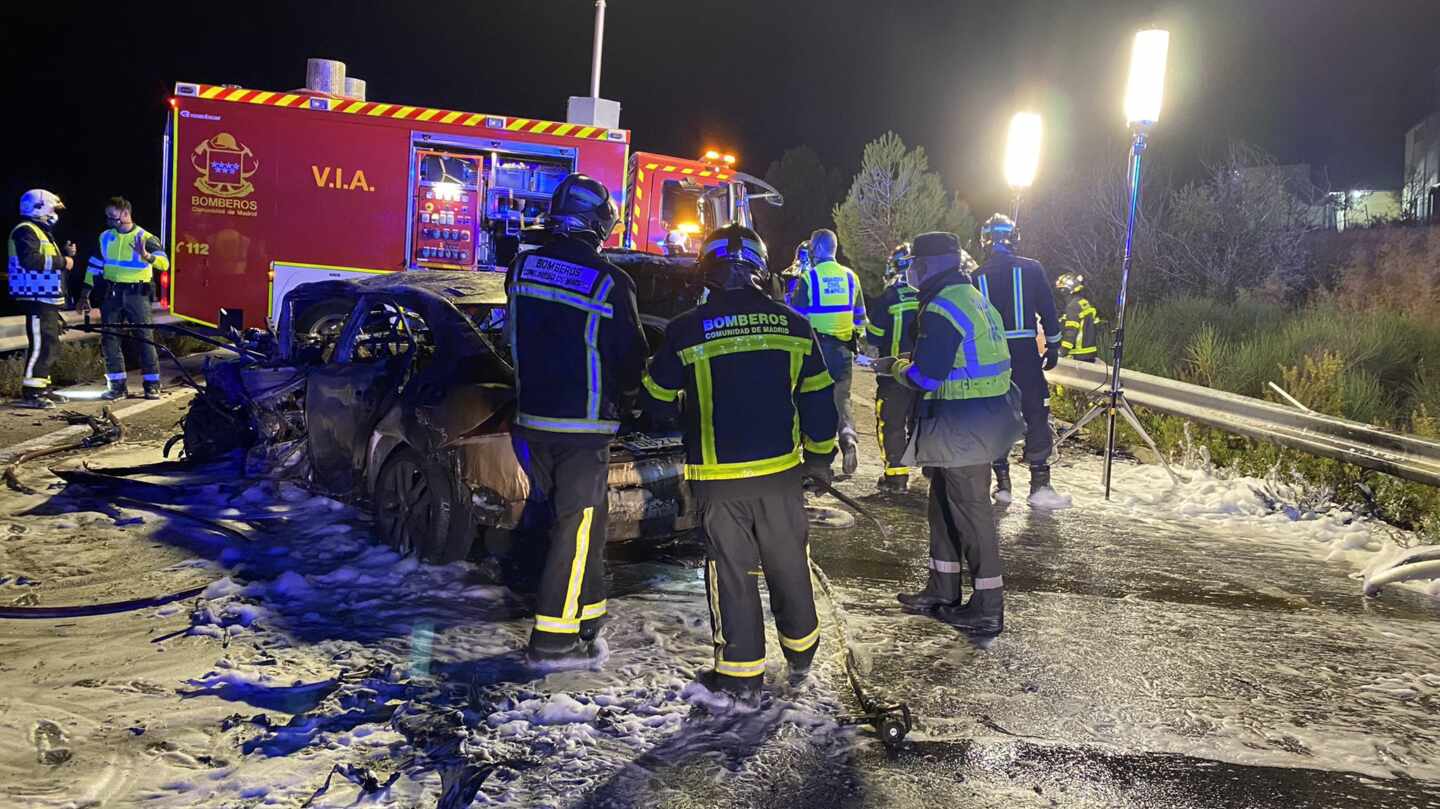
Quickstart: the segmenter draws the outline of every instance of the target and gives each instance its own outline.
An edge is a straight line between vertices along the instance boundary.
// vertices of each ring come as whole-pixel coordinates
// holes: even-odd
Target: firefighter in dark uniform
[[[980,294],[964,271],[959,237],[949,233],[927,233],[915,238],[909,281],[919,292],[918,331],[912,359],[882,358],[875,369],[921,395],[913,442],[913,462],[923,468],[931,483],[929,501],[930,553],[928,580],[923,591],[896,596],[909,611],[932,611],[945,622],[976,635],[995,635],[1003,630],[1003,573],[993,506],[988,489],[991,461],[1021,436],[1020,392],[1011,384],[1011,360],[1000,314]],[[971,599],[961,605],[962,574],[968,570],[973,591]]]
[[[793,679],[805,676],[817,650],[819,630],[808,565],[808,527],[801,484],[806,477],[828,482],[835,449],[838,419],[831,379],[814,330],[802,315],[769,297],[766,247],[751,229],[733,224],[711,233],[702,247],[700,263],[712,292],[707,302],[671,322],[643,380],[653,408],[681,410],[687,464],[685,475],[698,506],[707,541],[706,579],[715,648],[715,666],[699,677],[704,686],[750,704],[757,699],[765,667],[764,616],[756,577],[764,573],[781,646]]]
[[[996,213],[985,222],[981,231],[981,245],[986,258],[973,277],[976,286],[1002,316],[1013,366],[1014,381],[1021,393],[1026,427],[1023,458],[1031,470],[1031,505],[1053,504],[1058,496],[1051,487],[1049,460],[1054,445],[1049,419],[1049,391],[1044,371],[1052,369],[1058,361],[1061,337],[1061,329],[1049,280],[1040,262],[1017,255],[1018,235],[1012,218]],[[996,482],[995,499],[1001,503],[1012,500],[1008,448],[994,463]],[[1043,357],[1037,348],[1037,334],[1043,334],[1046,347]]]
[[[16,405],[39,409],[48,409],[69,399],[51,391],[50,366],[58,350],[63,321],[60,312],[66,301],[66,278],[73,265],[76,247],[68,241],[63,247],[56,242],[52,230],[65,206],[58,196],[44,189],[32,189],[22,196],[19,208],[22,221],[13,228],[8,239],[7,285],[9,294],[24,315],[27,348],[21,385],[22,395]]]
[[[1081,362],[1094,362],[1098,354],[1099,327],[1102,323],[1097,311],[1087,296],[1083,276],[1073,273],[1064,273],[1055,280],[1055,287],[1066,299],[1062,323],[1061,354]]]
[[[867,339],[881,358],[908,356],[913,349],[915,337],[915,321],[918,308],[917,291],[908,282],[906,274],[911,264],[911,247],[908,242],[896,247],[887,263],[885,273],[886,289],[867,306]],[[907,442],[907,427],[915,397],[912,391],[889,377],[877,374],[876,397],[876,437],[886,466],[876,486],[881,493],[904,493],[908,488],[910,469],[902,462]]]
[[[532,508],[541,509],[549,527],[549,545],[538,593],[535,621],[527,652],[532,661],[594,656],[594,642],[606,611],[603,553],[606,535],[610,443],[620,428],[622,393],[638,390],[647,346],[639,323],[634,282],[628,275],[599,256],[598,251],[613,231],[619,214],[604,184],[574,173],[562,181],[553,194],[547,225],[554,236],[548,244],[516,257],[507,274],[510,338],[516,375],[517,401],[513,438],[516,454],[530,479]]]

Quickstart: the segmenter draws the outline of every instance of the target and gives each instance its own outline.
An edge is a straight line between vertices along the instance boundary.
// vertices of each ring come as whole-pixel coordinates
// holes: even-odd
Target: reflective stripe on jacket
[[[915,323],[919,307],[918,292],[902,279],[887,287],[881,295],[868,305],[869,323],[867,327],[867,340],[884,356],[899,356],[912,350],[915,340]]]
[[[1007,339],[1033,338],[1042,332],[1047,343],[1058,343],[1061,337],[1061,329],[1051,286],[1043,266],[1037,261],[997,249],[973,275],[973,281],[983,295],[1000,313],[1004,326],[1004,333]],[[1038,319],[1040,330],[1035,327]]]
[[[851,340],[856,328],[863,328],[866,322],[863,294],[856,274],[848,268],[831,259],[816,265],[801,276],[791,296],[791,302],[795,309],[806,317],[816,332],[833,336],[843,341]]]
[[[163,271],[169,269],[168,258],[161,248],[159,240],[143,228],[135,226],[129,233],[122,233],[113,228],[103,231],[99,238],[99,253],[88,262],[85,283],[93,286],[96,275],[103,275],[105,280],[117,283],[149,283],[152,279],[152,268]],[[141,257],[148,250],[152,255],[152,262],[145,262]]]
[[[962,400],[1002,396],[1009,391],[1011,380],[1010,352],[1004,333],[1004,323],[999,313],[961,273],[953,272],[932,280],[920,293],[921,305],[913,360],[896,362],[892,372],[902,384],[924,391],[925,400]]]
[[[1061,346],[1066,354],[1072,356],[1088,356],[1098,353],[1098,327],[1101,321],[1094,306],[1084,296],[1076,296],[1067,305],[1063,322],[1063,330]]]
[[[638,386],[647,346],[639,323],[634,282],[625,272],[601,258],[594,249],[577,240],[563,238],[517,257],[507,276],[510,338],[517,385],[517,424],[530,429],[559,434],[605,436],[619,432],[621,419],[620,394]]]
[[[32,221],[24,221],[12,229],[8,241],[8,292],[14,299],[61,305],[65,304],[65,258],[48,229]]]
[[[828,460],[835,450],[838,418],[833,396],[833,380],[826,369],[813,328],[794,311],[755,290],[729,290],[713,293],[705,304],[672,320],[642,382],[650,398],[664,407],[680,405],[687,462],[685,476],[691,481],[734,481],[778,474],[800,465],[806,455]]]

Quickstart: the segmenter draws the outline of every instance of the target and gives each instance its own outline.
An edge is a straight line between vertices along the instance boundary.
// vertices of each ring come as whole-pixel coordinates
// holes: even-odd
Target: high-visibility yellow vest
[[[12,298],[60,305],[65,302],[64,291],[65,258],[51,236],[35,222],[25,221],[13,228],[8,241],[8,289]],[[40,254],[45,263],[43,268],[28,268],[22,265],[14,236],[23,228],[32,228],[40,246]]]
[[[865,312],[862,291],[855,272],[833,260],[818,263],[801,277],[807,286],[802,300],[792,300],[792,305],[808,319],[816,332],[833,336],[841,340],[850,340],[856,328],[865,326]]]
[[[1011,382],[1010,355],[1002,317],[974,286],[967,283],[945,285],[921,310],[920,317],[933,312],[945,318],[963,337],[951,372],[938,389],[926,394],[925,398],[935,400],[956,400],[1002,396],[1009,390]],[[919,340],[925,339],[922,325]]]
[[[152,250],[153,261],[148,263],[140,258],[146,240],[155,237],[137,225],[129,233],[122,233],[113,228],[105,231],[100,235],[98,260],[91,260],[86,278],[86,284],[93,284],[97,275],[102,275],[108,281],[118,283],[149,283],[152,279],[152,268],[163,271],[169,268],[168,258],[162,250]]]

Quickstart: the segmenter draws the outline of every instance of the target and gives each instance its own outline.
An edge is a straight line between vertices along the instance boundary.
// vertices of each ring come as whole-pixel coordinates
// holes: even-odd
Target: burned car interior
[[[308,283],[291,290],[277,313],[274,335],[253,336],[249,355],[212,364],[205,387],[183,422],[185,457],[199,462],[232,456],[243,460],[247,474],[285,475],[321,494],[368,505],[376,514],[378,532],[392,546],[438,564],[467,557],[475,545],[505,534],[504,543],[544,533],[545,508],[526,507],[530,487],[509,439],[514,409],[514,379],[504,332],[506,305],[503,273],[424,271]],[[683,457],[678,438],[635,410],[611,449],[609,542],[672,536],[692,530],[696,521],[683,480]],[[701,290],[692,260],[620,252],[609,257],[633,275],[639,288],[642,320],[653,350],[669,318],[693,306]]]

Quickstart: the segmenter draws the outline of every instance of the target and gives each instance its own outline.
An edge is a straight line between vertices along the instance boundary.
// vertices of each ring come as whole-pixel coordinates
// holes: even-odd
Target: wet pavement
[[[812,552],[833,585],[866,681],[881,699],[906,702],[920,723],[899,751],[835,722],[858,709],[840,666],[834,607],[821,595],[822,648],[813,680],[790,688],[772,658],[768,697],[754,714],[714,713],[690,698],[687,682],[709,657],[705,596],[694,545],[613,548],[609,657],[602,671],[536,673],[517,660],[528,625],[523,597],[494,586],[482,565],[427,568],[375,548],[366,516],[288,485],[257,484],[214,473],[176,485],[170,505],[242,531],[238,538],[164,514],[93,506],[106,490],[64,489],[11,505],[10,565],[47,582],[36,603],[130,596],[125,580],[157,593],[223,577],[199,604],[49,625],[29,621],[0,643],[0,781],[0,802],[62,806],[80,793],[109,795],[102,805],[343,806],[362,798],[384,806],[717,807],[1291,807],[1440,807],[1440,600],[1411,588],[1391,588],[1376,599],[1362,598],[1354,564],[1330,549],[1362,546],[1373,528],[1344,520],[1286,513],[1243,485],[1202,477],[1178,489],[1154,468],[1121,464],[1113,501],[1101,498],[1099,459],[1071,449],[1054,473],[1076,507],[1049,513],[1019,502],[999,512],[1007,589],[1006,632],[981,646],[932,619],[900,612],[893,594],[922,585],[927,557],[923,481],[902,497],[875,494],[879,465],[866,435],[861,473],[839,485],[891,527],[888,539],[863,519],[843,528],[812,528]],[[10,738],[47,722],[69,738],[64,764],[35,764],[29,742]],[[361,768],[387,787],[334,777],[331,766]],[[46,549],[59,547],[70,562],[46,570]],[[855,380],[858,413],[871,387],[863,372]],[[133,454],[100,466],[159,459]]]

